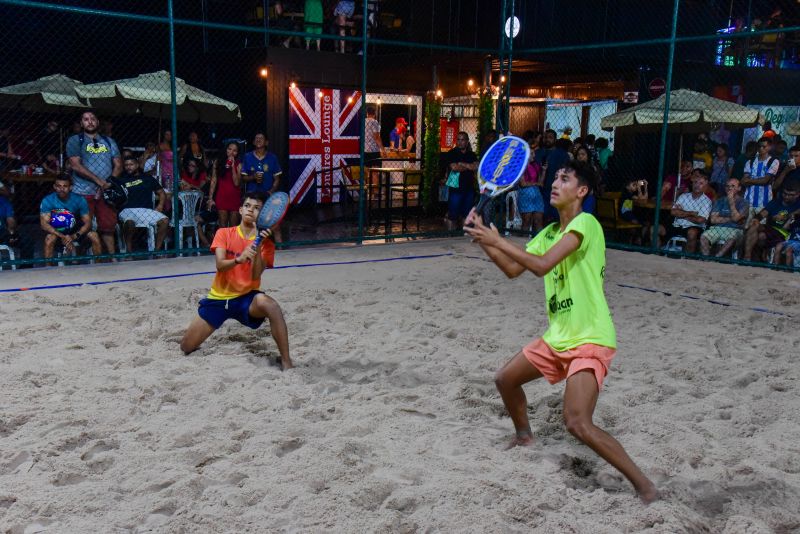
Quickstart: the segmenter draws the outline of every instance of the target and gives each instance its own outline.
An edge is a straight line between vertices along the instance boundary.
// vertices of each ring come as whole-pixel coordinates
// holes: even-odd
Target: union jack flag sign
[[[361,93],[327,88],[304,88],[294,87],[289,89],[289,177],[291,184],[289,196],[292,204],[310,202],[307,193],[312,190],[316,190],[316,204],[338,203],[342,180],[347,181],[344,173],[336,169],[344,166],[358,164],[361,117]]]

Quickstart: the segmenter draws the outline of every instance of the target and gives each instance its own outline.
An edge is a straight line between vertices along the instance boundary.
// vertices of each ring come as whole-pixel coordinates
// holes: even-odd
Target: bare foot
[[[528,434],[517,435],[506,447],[505,450],[509,450],[515,447],[527,447],[533,445],[534,439],[532,435]]]
[[[636,488],[638,496],[642,502],[646,505],[650,504],[655,501],[660,499],[660,496],[658,490],[652,482],[648,481],[648,485],[642,489]]]

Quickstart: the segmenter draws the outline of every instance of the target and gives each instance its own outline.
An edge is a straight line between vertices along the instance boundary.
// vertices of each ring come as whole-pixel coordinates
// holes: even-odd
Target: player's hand
[[[266,229],[268,230],[264,230],[260,231],[259,236],[260,236],[262,241],[260,246],[263,246],[266,239],[271,238],[273,234],[272,229]]]
[[[256,252],[255,248],[252,245],[248,247],[238,256],[237,261],[239,264],[248,262],[252,260],[255,256]]]
[[[473,207],[470,211],[464,222],[464,226],[469,226],[473,224],[477,216],[476,208]]]
[[[502,239],[498,230],[493,223],[488,226],[484,225],[481,219],[481,217],[476,215],[473,219],[473,226],[464,226],[463,228],[466,234],[471,237],[473,242],[485,245],[495,245]]]

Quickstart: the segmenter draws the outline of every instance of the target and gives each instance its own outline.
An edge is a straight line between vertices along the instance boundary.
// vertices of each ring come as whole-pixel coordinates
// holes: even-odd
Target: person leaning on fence
[[[123,223],[123,239],[125,240],[128,252],[133,252],[133,236],[136,227],[154,226],[156,232],[155,241],[155,250],[160,250],[169,229],[169,218],[164,214],[166,199],[166,195],[162,186],[153,176],[140,172],[137,157],[129,156],[124,159],[124,173],[119,178],[112,178],[112,182],[119,184],[127,190],[127,200],[119,214],[119,218]],[[154,209],[153,199],[154,195],[157,199],[157,204]]]
[[[79,247],[90,245],[94,254],[98,255],[102,253],[100,238],[97,233],[91,230],[92,224],[91,212],[85,197],[72,192],[72,178],[67,174],[62,174],[55,179],[53,187],[55,191],[44,198],[40,205],[40,227],[46,233],[43,252],[44,258],[53,258],[57,245],[60,251],[70,254],[77,252]]]
[[[785,241],[789,233],[784,227],[788,220],[800,210],[800,179],[791,179],[784,183],[779,197],[773,199],[757,213],[756,220],[747,230],[745,240],[744,260],[766,261],[768,251],[779,244]]]
[[[729,178],[724,188],[725,196],[721,196],[714,201],[710,216],[710,227],[702,233],[700,239],[701,253],[707,256],[711,255],[712,247],[717,244],[721,246],[715,257],[723,257],[729,254],[741,240],[744,234],[744,229],[750,208],[748,202],[743,198],[740,180],[735,178]]]
[[[705,193],[708,183],[707,174],[702,173],[692,179],[692,190],[680,196],[671,209],[671,215],[675,218],[673,224],[667,233],[662,225],[659,230],[659,235],[666,235],[667,239],[674,237],[682,237],[686,239],[686,252],[696,253],[699,237],[704,230],[712,209],[712,201]]]
[[[80,119],[81,133],[71,136],[66,143],[66,152],[72,171],[73,180],[71,193],[80,195],[86,200],[90,213],[90,219],[95,216],[102,243],[109,254],[115,253],[115,240],[114,235],[117,222],[117,215],[114,209],[103,201],[101,192],[108,187],[108,180],[113,176],[119,176],[122,172],[122,162],[119,148],[113,139],[99,133],[98,128],[99,121],[95,113],[90,110],[82,112]]]

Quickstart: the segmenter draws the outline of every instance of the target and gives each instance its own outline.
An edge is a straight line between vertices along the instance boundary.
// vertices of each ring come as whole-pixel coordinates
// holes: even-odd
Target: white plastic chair
[[[187,239],[191,248],[199,248],[199,232],[197,222],[195,220],[199,205],[203,197],[202,191],[184,191],[179,193],[178,197],[181,203],[182,209],[182,216],[178,223],[180,242],[177,248],[183,248],[184,236],[184,230],[188,228],[192,229],[194,233],[194,241],[191,236]]]
[[[6,245],[0,245],[0,258],[1,260],[3,250],[8,253],[10,262],[15,260],[15,255],[14,250],[10,247]],[[11,271],[16,270],[16,264],[11,264]],[[4,270],[1,264],[0,266],[0,270]]]
[[[517,191],[512,191],[506,194],[506,220],[505,224],[507,229],[522,230],[522,221],[517,204]]]
[[[667,243],[663,248],[664,251],[673,252],[682,252],[686,243],[687,243],[687,239],[683,237],[679,236],[673,236]]]

